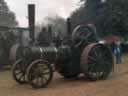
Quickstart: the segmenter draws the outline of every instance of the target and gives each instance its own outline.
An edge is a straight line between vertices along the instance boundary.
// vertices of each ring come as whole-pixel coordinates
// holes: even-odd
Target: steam
[[[79,0],[6,0],[7,3],[12,11],[16,13],[17,20],[19,21],[20,26],[25,27],[29,26],[28,25],[27,12],[27,4],[32,3],[36,4],[36,23],[40,24],[45,18],[51,16],[49,17],[53,17],[57,15],[63,17],[63,18],[67,18],[70,14],[71,12],[77,8],[77,4]]]

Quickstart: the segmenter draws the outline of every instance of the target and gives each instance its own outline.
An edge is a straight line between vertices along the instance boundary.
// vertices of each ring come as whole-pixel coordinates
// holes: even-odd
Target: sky
[[[19,22],[19,26],[22,27],[27,27],[28,25],[28,21],[27,17],[28,13],[27,10],[27,6],[29,3],[36,4],[36,24],[41,24],[43,21],[45,17],[50,16],[55,16],[56,14],[66,19],[71,13],[71,12],[75,10],[78,6],[77,3],[78,5],[79,0],[5,0],[7,3],[11,11],[13,11],[16,15],[17,21]]]

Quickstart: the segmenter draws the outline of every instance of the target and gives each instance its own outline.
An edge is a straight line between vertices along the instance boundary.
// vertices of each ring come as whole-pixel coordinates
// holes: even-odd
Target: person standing
[[[118,42],[115,42],[114,50],[114,54],[116,58],[116,64],[121,64],[122,63],[121,58],[121,54],[120,45],[120,41],[116,41]]]
[[[37,45],[42,46],[49,46],[48,33],[46,28],[44,26],[41,31],[41,33],[40,31],[37,37]]]

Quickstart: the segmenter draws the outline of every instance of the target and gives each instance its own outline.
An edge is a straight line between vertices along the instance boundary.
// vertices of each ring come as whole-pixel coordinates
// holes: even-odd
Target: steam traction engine
[[[58,46],[54,46],[44,47],[35,45],[31,45],[22,49],[22,54],[21,58],[16,61],[13,67],[13,76],[17,83],[28,83],[33,86],[31,87],[37,88],[41,88],[45,87],[49,84],[52,79],[53,75],[53,66],[51,65],[54,65],[56,71],[60,74],[65,78],[75,78],[81,74],[81,73],[91,80],[99,80],[107,78],[111,71],[112,71],[113,63],[113,57],[112,53],[110,49],[107,45],[98,43],[98,38],[95,30],[92,25],[86,25],[88,26],[81,25],[77,26],[71,34],[70,27],[71,23],[69,18],[67,21],[68,28],[68,34],[67,43],[62,44]]]

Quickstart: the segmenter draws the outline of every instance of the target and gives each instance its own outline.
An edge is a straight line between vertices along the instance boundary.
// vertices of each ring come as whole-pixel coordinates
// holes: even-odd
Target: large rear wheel
[[[106,45],[94,43],[89,45],[84,49],[84,50],[81,57],[81,68],[82,70],[85,75],[86,76],[91,80],[95,80],[106,79],[112,70],[113,64],[113,56],[111,51]]]

